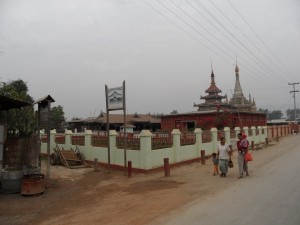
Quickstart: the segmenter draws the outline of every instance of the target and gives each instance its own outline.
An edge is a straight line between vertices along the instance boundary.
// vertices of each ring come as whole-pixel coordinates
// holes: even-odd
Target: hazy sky
[[[265,108],[284,111],[288,108],[293,108],[292,87],[288,82],[299,82],[300,60],[300,0],[143,0],[0,0],[0,81],[5,82],[12,80],[21,79],[27,83],[30,94],[35,100],[49,94],[57,101],[52,106],[62,105],[64,109],[66,118],[96,116],[102,111],[106,112],[105,97],[105,83],[109,88],[121,86],[124,79],[126,83],[127,113],[162,113],[167,114],[176,109],[180,113],[197,110],[192,104],[203,102],[200,97],[210,85],[211,63],[213,68],[217,85],[230,99],[234,90],[235,76],[234,72],[236,60],[240,69],[240,79],[244,94],[247,98],[249,94],[254,97],[258,108]],[[300,94],[296,93],[297,106],[300,107]],[[300,89],[300,85],[296,85],[296,90]]]

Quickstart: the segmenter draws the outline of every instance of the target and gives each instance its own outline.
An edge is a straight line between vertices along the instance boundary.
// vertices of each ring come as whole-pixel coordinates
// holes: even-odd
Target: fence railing
[[[140,150],[140,138],[136,137],[127,137],[126,140],[127,144],[126,142],[126,149],[136,150]],[[124,147],[125,141],[124,137],[120,136],[117,136],[116,139],[116,145],[118,149],[123,149]]]
[[[207,143],[212,141],[212,135],[211,131],[206,131],[206,130],[202,132],[202,141],[203,143]]]
[[[97,147],[107,147],[108,145],[108,136],[106,135],[92,135],[91,140],[91,145]]]
[[[196,135],[193,133],[182,133],[181,136],[180,140],[180,144],[181,146],[186,145],[192,145],[196,143]]]
[[[165,148],[169,148],[173,146],[173,139],[171,135],[164,135],[163,137],[155,136],[154,135],[151,139],[152,146],[152,150],[160,149]]]
[[[84,146],[85,144],[85,136],[83,135],[77,135],[79,136],[75,135],[77,136],[71,136],[71,141],[72,145],[77,145]]]
[[[55,143],[60,144],[65,144],[65,135],[55,135]]]

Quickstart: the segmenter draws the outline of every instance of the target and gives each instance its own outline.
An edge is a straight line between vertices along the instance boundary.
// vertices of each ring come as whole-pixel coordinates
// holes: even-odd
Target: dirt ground
[[[51,178],[48,182],[48,188],[46,192],[37,196],[29,196],[25,197],[19,194],[4,195],[0,195],[0,225],[54,225],[87,224],[92,225],[96,224],[115,225],[143,225],[149,223],[155,219],[165,215],[173,210],[185,205],[196,199],[200,200],[204,200],[210,196],[215,194],[238,182],[237,153],[235,152],[233,156],[234,168],[230,169],[227,178],[222,178],[212,175],[213,167],[210,159],[205,160],[207,164],[203,165],[199,162],[184,165],[171,169],[171,176],[166,178],[163,171],[149,174],[133,174],[132,178],[128,178],[121,172],[108,172],[105,168],[100,168],[100,171],[94,171],[93,168],[69,169],[62,166],[51,166]],[[268,146],[253,152],[254,161],[249,163],[250,172],[250,176],[243,179],[251,179],[255,174],[255,169],[265,165],[268,161],[278,157],[284,153],[284,149],[277,146],[283,144],[291,137],[281,138],[279,143],[273,142]],[[41,169],[45,173],[45,164]]]

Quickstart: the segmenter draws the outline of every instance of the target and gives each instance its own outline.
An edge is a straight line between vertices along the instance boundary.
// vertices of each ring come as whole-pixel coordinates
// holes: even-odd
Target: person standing
[[[219,162],[219,158],[218,160],[217,155],[218,154],[214,153],[212,155],[212,162],[214,167],[213,172],[214,177],[216,174],[219,174],[218,166]]]
[[[225,143],[225,139],[226,138],[222,137],[219,144],[218,145],[218,155],[219,163],[220,173],[221,171],[220,177],[226,177],[226,175],[228,171],[228,160],[229,162],[231,152],[232,152],[228,144]]]
[[[247,177],[248,176],[249,176],[248,168],[248,164],[245,160],[245,154],[248,150],[249,143],[247,139],[246,140],[247,136],[245,134],[239,133],[237,136],[239,140],[237,142],[238,156],[238,160],[239,174],[238,179],[242,178],[245,171]]]

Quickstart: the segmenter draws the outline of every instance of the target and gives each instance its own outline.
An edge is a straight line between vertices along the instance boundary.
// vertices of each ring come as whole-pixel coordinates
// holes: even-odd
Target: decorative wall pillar
[[[181,133],[179,129],[173,129],[173,131],[171,133],[173,137],[173,142],[174,156],[173,154],[174,158],[174,162],[180,162],[181,159],[180,154],[180,139]]]
[[[247,138],[249,135],[249,128],[247,127],[243,127],[243,132],[246,136],[247,134]]]
[[[53,149],[56,145],[55,141],[56,129],[52,129],[54,130],[50,130],[50,155],[51,153],[53,150]]]
[[[241,131],[240,127],[235,127],[234,131],[235,129],[235,136],[237,137],[238,134],[242,132]]]
[[[196,157],[200,157],[201,155],[201,150],[205,150],[206,149],[201,149],[202,143],[202,129],[200,128],[196,128],[194,132],[195,134],[196,141],[195,146]]]
[[[115,130],[109,130],[109,136],[110,152],[110,160],[112,164],[116,164],[116,155],[117,153],[116,148],[117,150],[116,142],[116,138],[118,134]],[[123,156],[124,158],[124,153]]]
[[[213,128],[215,127],[211,128],[212,140],[213,153],[216,153],[217,152],[217,148],[218,140],[217,135],[218,131],[217,128]]]
[[[71,137],[73,134],[74,133],[70,130],[65,130],[65,148],[70,148],[72,145]]]
[[[231,145],[230,130],[230,128],[229,127],[225,127],[224,129],[225,135],[225,139],[227,144],[230,145]]]
[[[152,168],[151,161],[152,161],[151,158],[152,145],[151,141],[152,133],[148,130],[142,130],[140,134],[140,155],[140,164],[142,169],[150,169]]]
[[[255,145],[255,140],[256,138],[255,139],[256,135],[256,127],[255,126],[251,126],[252,134],[251,140],[252,142],[253,140]]]
[[[259,139],[258,138],[259,143],[265,142],[263,141],[265,140],[264,137],[262,135],[262,127],[260,126],[257,127],[258,131]]]
[[[92,146],[91,143],[91,138],[93,134],[91,130],[85,130],[84,135],[85,147],[90,148]]]

